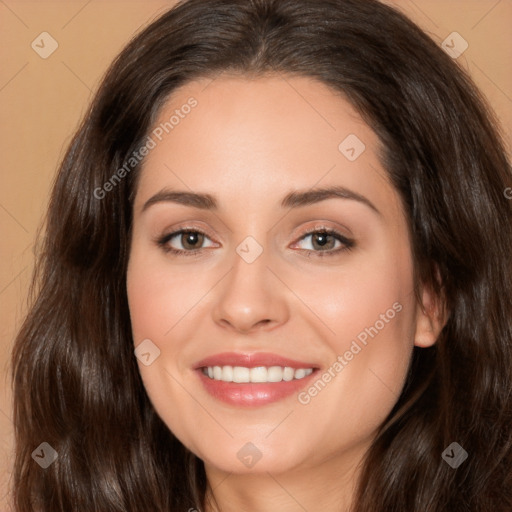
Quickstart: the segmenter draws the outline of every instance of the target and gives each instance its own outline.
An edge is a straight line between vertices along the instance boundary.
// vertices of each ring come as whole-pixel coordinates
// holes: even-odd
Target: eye
[[[191,255],[196,255],[202,252],[203,247],[201,247],[205,240],[205,239],[209,239],[206,234],[196,229],[190,229],[186,228],[175,231],[164,236],[157,240],[158,245],[162,247],[164,251],[175,254],[188,256]],[[178,243],[182,248],[177,248],[173,247],[172,243]]]
[[[317,227],[303,235],[295,245],[297,245],[302,241],[311,238],[310,246],[302,249],[308,252],[308,257],[312,254],[321,257],[335,255],[345,251],[351,250],[355,245],[354,241],[349,239],[334,229]],[[188,228],[184,228],[172,232],[163,236],[155,242],[167,253],[186,256],[196,256],[201,254],[205,248],[202,244],[210,238],[204,233],[196,229]],[[182,247],[177,248],[172,244],[177,244]],[[208,247],[216,246],[212,242]]]
[[[355,246],[355,242],[342,235],[342,234],[335,230],[330,228],[317,228],[314,229],[307,232],[296,244],[309,238],[312,240],[308,245],[310,246],[302,249],[321,257],[335,255],[345,251],[351,250]]]

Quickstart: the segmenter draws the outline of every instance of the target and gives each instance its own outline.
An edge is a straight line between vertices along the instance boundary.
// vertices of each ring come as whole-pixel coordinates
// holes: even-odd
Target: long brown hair
[[[431,287],[445,299],[450,316],[434,347],[415,348],[409,374],[402,393],[366,456],[354,512],[503,512],[512,510],[512,202],[505,193],[512,184],[510,168],[495,119],[469,78],[426,34],[399,12],[374,0],[186,0],[160,17],[127,45],[108,71],[63,160],[53,188],[42,246],[33,280],[31,309],[15,341],[13,368],[15,438],[14,501],[17,512],[178,511],[204,507],[207,483],[202,462],[178,441],[154,411],[143,386],[134,355],[125,283],[137,165],[104,194],[98,192],[145,141],[159,110],[174,89],[195,78],[212,77],[223,71],[253,76],[274,73],[312,77],[338,91],[354,105],[383,142],[381,160],[402,200],[411,231],[416,283]],[[442,458],[442,452],[454,441],[468,452],[468,459],[455,470]],[[30,455],[44,441],[59,454],[55,462],[43,470]]]

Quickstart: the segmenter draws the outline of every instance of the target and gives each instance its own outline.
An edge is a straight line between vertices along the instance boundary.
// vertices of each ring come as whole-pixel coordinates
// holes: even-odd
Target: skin
[[[138,363],[147,394],[159,415],[180,441],[204,461],[208,479],[221,511],[348,510],[362,459],[378,429],[396,402],[404,383],[414,344],[425,347],[434,344],[443,324],[435,298],[423,289],[424,308],[417,304],[413,292],[413,264],[407,224],[399,198],[378,158],[379,139],[344,98],[316,80],[298,77],[268,76],[255,79],[223,75],[213,80],[201,79],[178,88],[161,111],[155,126],[166,120],[193,95],[199,104],[147,155],[141,174],[134,203],[133,235],[126,281],[135,346],[148,338],[160,349],[160,356],[149,366]],[[217,400],[205,392],[193,367],[200,359],[224,351],[271,352],[328,368],[350,348],[352,341],[397,302],[403,307],[306,406],[299,402],[296,395],[259,407],[241,409]],[[281,199],[291,191],[331,185],[343,186],[367,198],[380,213],[359,201],[335,198],[292,209],[280,207]],[[203,252],[195,256],[177,256],[163,250],[154,240],[186,226],[207,234],[194,245]],[[143,211],[143,204],[164,189],[200,192],[215,196],[219,209],[210,211],[168,201],[157,202]],[[319,253],[338,249],[342,243],[331,238],[326,248],[319,246],[316,235],[305,235],[307,228],[330,227],[356,242],[353,249],[322,257]],[[365,150],[355,161],[349,161],[337,147],[351,133],[365,143]],[[252,236],[264,251],[249,264],[235,250],[247,236]],[[251,469],[242,464],[236,453],[249,441],[261,451],[261,458]],[[194,251],[179,234],[166,244],[177,249]]]

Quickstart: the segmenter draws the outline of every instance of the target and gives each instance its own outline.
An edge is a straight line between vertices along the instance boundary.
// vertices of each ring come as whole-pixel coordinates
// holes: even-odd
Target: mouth
[[[195,365],[195,369],[207,393],[215,398],[231,405],[250,407],[259,406],[282,400],[298,392],[308,384],[320,367],[313,363],[298,361],[268,353],[241,354],[233,353],[224,353],[206,358]]]
[[[231,366],[228,365],[224,366],[210,366],[202,368],[203,374],[216,381],[243,383],[275,383],[285,381],[300,380],[309,375],[313,372],[313,368],[303,368],[295,369],[291,367],[272,366],[268,367],[263,366],[253,367]]]

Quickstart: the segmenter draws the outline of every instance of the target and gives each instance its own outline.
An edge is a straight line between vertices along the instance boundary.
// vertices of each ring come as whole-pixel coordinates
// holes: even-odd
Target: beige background
[[[7,500],[13,444],[12,440],[11,399],[9,372],[9,357],[15,333],[26,310],[26,295],[33,264],[33,243],[47,203],[50,186],[60,159],[68,142],[109,63],[135,33],[172,5],[175,1],[116,1],[112,0],[48,1],[0,0],[0,110],[1,114],[0,149],[1,160],[0,215],[1,242],[0,249],[0,511],[8,511]],[[455,30],[468,42],[469,47],[457,60],[474,78],[499,116],[510,152],[512,137],[512,32],[512,0],[420,1],[405,0],[388,2],[397,5],[435,39],[439,44]],[[30,45],[43,32],[48,32],[58,43],[58,49],[46,59],[41,58]]]

